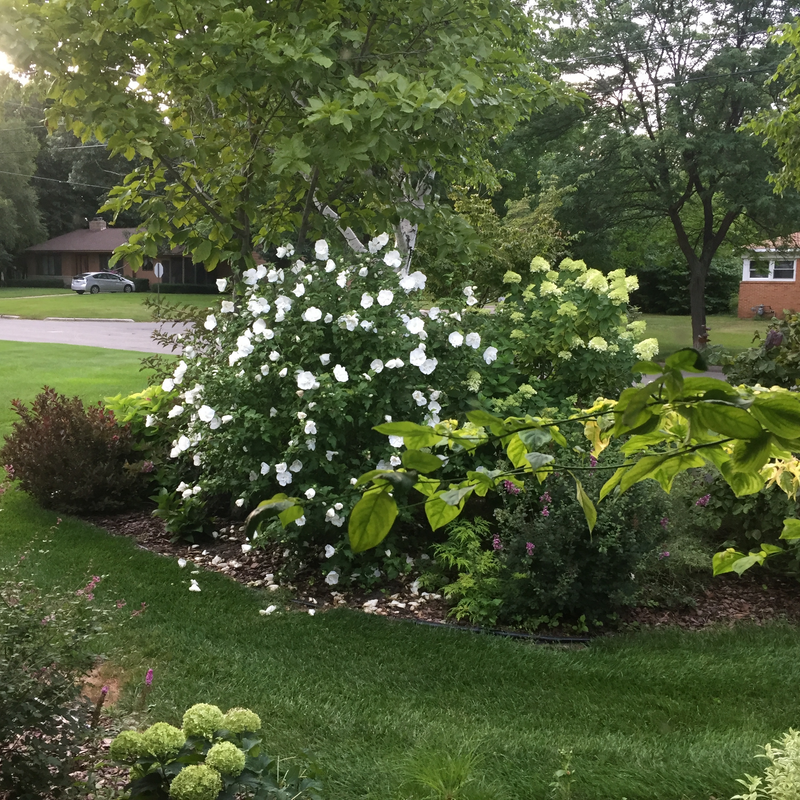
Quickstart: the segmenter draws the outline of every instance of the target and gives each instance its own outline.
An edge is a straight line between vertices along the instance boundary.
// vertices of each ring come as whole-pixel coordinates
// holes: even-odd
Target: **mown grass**
[[[731,316],[710,316],[707,321],[710,332],[710,345],[722,345],[735,355],[752,346],[753,337],[756,331],[763,334],[767,326],[766,322],[758,320],[739,319]],[[647,321],[647,336],[657,338],[660,346],[659,358],[667,356],[679,349],[692,346],[691,320],[689,316],[677,316],[644,314],[643,318]]]
[[[140,391],[148,385],[147,373],[139,371],[143,353],[81,346],[0,341],[0,440],[8,434],[17,416],[11,405],[12,399],[32,400],[45,384],[70,397],[76,395],[91,404],[107,396]]]
[[[104,293],[79,295],[69,290],[36,290],[0,289],[0,315],[14,315],[27,319],[44,319],[48,317],[70,317],[92,319],[103,318],[130,319],[139,322],[152,320],[152,314],[144,304],[147,297],[154,301],[158,296],[154,293]],[[219,306],[219,299],[216,295],[194,294],[163,294],[160,300],[166,304],[187,304],[202,308]],[[17,293],[28,292],[23,296]]]
[[[126,621],[112,631],[105,647],[120,673],[128,677],[129,699],[149,668],[154,669],[151,718],[177,722],[185,707],[200,701],[253,707],[263,718],[271,751],[288,757],[310,749],[327,771],[330,800],[394,799],[401,766],[415,753],[448,754],[475,748],[482,758],[481,769],[497,800],[546,797],[561,747],[574,750],[575,800],[667,800],[730,797],[736,790],[735,778],[759,768],[753,756],[758,746],[798,722],[792,694],[777,688],[795,672],[800,654],[800,638],[792,627],[740,628],[691,633],[672,630],[632,633],[597,640],[588,648],[558,648],[425,627],[339,610],[310,616],[300,611],[265,617],[257,614],[270,598],[219,575],[180,569],[176,561],[138,549],[133,542],[67,518],[61,523],[20,492],[7,493],[0,516],[0,560],[8,563],[28,551],[23,570],[42,587],[78,588],[88,574],[103,574],[96,602],[127,601],[120,615]],[[143,616],[127,620],[127,611],[147,602]],[[188,592],[190,577],[198,579],[202,592]]]

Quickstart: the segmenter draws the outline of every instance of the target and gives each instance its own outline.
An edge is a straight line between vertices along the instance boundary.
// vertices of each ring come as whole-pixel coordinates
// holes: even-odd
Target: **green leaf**
[[[732,572],[734,568],[734,564],[741,559],[746,557],[744,554],[736,551],[731,548],[721,552],[715,553],[712,559],[713,575],[716,576],[727,573]]]
[[[431,453],[423,452],[419,450],[406,450],[401,457],[403,465],[408,469],[413,469],[420,473],[427,473],[432,472],[442,467],[443,463],[441,459]]]
[[[551,455],[535,452],[525,453],[525,457],[534,471],[535,471],[548,464],[554,461],[554,457]]]
[[[673,353],[665,360],[665,364],[668,369],[683,371],[705,371],[707,368],[707,364],[701,353],[691,348],[684,348]]]
[[[436,495],[429,498],[425,504],[425,509],[426,515],[432,530],[434,531],[446,525],[458,516],[463,508],[463,505],[459,506],[453,506],[446,503],[442,500],[440,496]]]
[[[693,422],[696,420],[704,427],[725,436],[737,439],[754,439],[761,435],[763,430],[760,424],[744,409],[735,406],[714,402],[701,402],[694,406]]]
[[[784,519],[784,527],[779,538],[785,540],[796,540],[800,539],[800,520],[791,518]]]
[[[792,439],[800,437],[800,399],[786,392],[776,392],[768,394],[760,394],[756,396],[750,409],[751,413],[770,431],[783,438]]]
[[[446,491],[440,494],[442,501],[451,506],[457,506],[461,504],[471,495],[474,490],[475,486],[466,486],[464,487],[460,487]]]
[[[590,533],[592,532],[595,526],[597,518],[597,511],[592,501],[585,491],[580,481],[576,479],[577,499],[583,510],[588,524]]]
[[[351,548],[355,552],[362,552],[378,545],[390,531],[398,513],[396,502],[388,493],[386,487],[378,487],[366,491],[354,507],[349,516],[348,530]]]

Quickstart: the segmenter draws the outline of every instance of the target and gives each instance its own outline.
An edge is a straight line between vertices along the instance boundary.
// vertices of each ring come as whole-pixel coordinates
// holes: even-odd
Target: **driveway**
[[[96,320],[33,320],[0,318],[0,340],[26,342],[80,345],[148,353],[168,353],[173,352],[152,340],[152,333],[160,327],[160,323],[144,322],[127,322]],[[168,323],[164,329],[169,332],[179,329]]]

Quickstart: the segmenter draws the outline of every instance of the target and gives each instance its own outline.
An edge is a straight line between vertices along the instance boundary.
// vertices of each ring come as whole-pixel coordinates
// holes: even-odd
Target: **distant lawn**
[[[291,757],[308,748],[327,773],[327,797],[337,800],[398,800],[401,769],[413,755],[440,759],[474,749],[482,759],[477,771],[491,782],[493,800],[536,800],[549,797],[548,785],[561,763],[559,749],[573,749],[574,800],[704,800],[729,797],[738,790],[735,778],[764,769],[754,757],[757,748],[797,723],[797,712],[787,692],[772,688],[793,675],[800,657],[798,630],[787,626],[721,628],[700,632],[656,630],[598,639],[589,647],[549,647],[518,641],[424,627],[342,609],[310,616],[300,611],[263,617],[257,611],[269,603],[271,595],[242,587],[220,574],[180,569],[175,558],[162,558],[137,547],[134,542],[65,517],[62,523],[21,493],[11,491],[3,497],[0,518],[0,561],[9,564],[28,551],[22,572],[43,589],[58,585],[74,592],[92,574],[104,575],[94,602],[126,601],[120,622],[102,646],[111,657],[112,674],[128,679],[128,692],[139,691],[147,668],[154,669],[150,719],[179,722],[182,711],[195,702],[251,707],[262,716],[269,752]],[[147,610],[134,620],[127,615],[144,602]],[[192,576],[200,583],[200,593],[187,591]]]
[[[48,317],[105,318],[132,319],[139,322],[152,320],[151,312],[143,306],[146,298],[156,299],[156,293],[105,293],[80,295],[69,290],[56,290],[0,289],[0,314],[14,315],[29,319],[43,319]],[[218,296],[199,294],[164,294],[160,297],[165,304],[187,304],[203,308],[219,305]]]
[[[736,354],[752,346],[753,335],[757,331],[763,334],[767,326],[767,322],[748,319],[740,319],[730,316],[709,316],[710,345],[721,345]],[[666,356],[682,348],[692,347],[691,320],[689,316],[675,316],[644,314],[644,318],[647,322],[647,336],[657,338],[660,345],[659,357]]]
[[[78,395],[86,402],[93,403],[107,396],[140,391],[148,385],[147,374],[139,371],[143,353],[81,346],[0,341],[0,441],[10,432],[12,423],[17,417],[10,404],[14,398],[31,401],[45,384],[68,396]]]

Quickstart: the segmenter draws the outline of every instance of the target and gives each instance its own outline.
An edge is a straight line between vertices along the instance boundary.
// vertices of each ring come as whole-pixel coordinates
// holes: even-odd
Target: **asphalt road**
[[[33,320],[0,318],[0,340],[26,342],[71,344],[150,353],[161,353],[170,352],[152,340],[151,334],[159,327],[159,323],[143,322],[125,322],[94,320]],[[167,325],[166,331],[174,330],[171,325]]]

